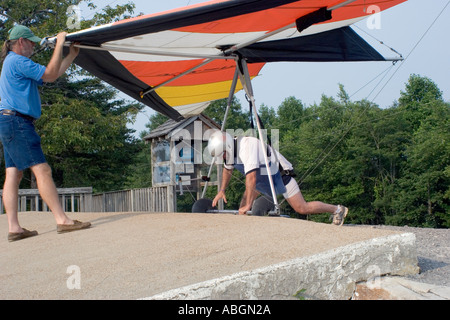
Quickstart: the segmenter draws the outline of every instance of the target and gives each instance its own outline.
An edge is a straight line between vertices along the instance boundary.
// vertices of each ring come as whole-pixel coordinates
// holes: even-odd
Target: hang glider
[[[315,61],[319,62],[358,61],[383,61],[387,60],[350,28],[352,24],[366,18],[373,8],[380,12],[407,0],[215,0],[161,13],[142,16],[76,32],[67,36],[68,43],[77,42],[81,49],[75,63],[99,78],[146,105],[176,121],[201,113],[211,101],[228,97],[228,106],[222,126],[222,132],[225,128],[226,117],[234,92],[244,89],[251,103],[259,134],[262,150],[266,147],[263,139],[262,128],[258,115],[251,83],[266,63],[281,61]],[[273,202],[279,215],[280,210],[272,176],[268,175]],[[264,154],[266,169],[270,172],[269,158]],[[215,159],[211,163],[208,175],[210,177]],[[201,197],[205,196],[206,184]],[[55,39],[49,39],[49,44]]]
[[[80,43],[80,53],[75,63],[116,88],[157,111],[176,121],[203,111],[211,101],[227,97],[242,89],[243,85],[236,80],[239,73],[242,77],[244,66],[249,80],[257,76],[266,63],[281,61],[385,61],[384,57],[351,29],[350,25],[367,17],[367,10],[371,5],[382,11],[407,0],[215,0],[160,13],[142,16],[80,31],[67,35],[67,41]]]

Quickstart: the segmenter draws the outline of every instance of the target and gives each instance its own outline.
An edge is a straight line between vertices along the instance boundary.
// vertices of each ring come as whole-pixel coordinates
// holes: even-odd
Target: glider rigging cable
[[[403,59],[398,67],[387,81],[376,95],[371,101],[372,103],[387,85],[398,71],[403,64],[411,55],[428,33],[448,6],[450,2],[449,0],[443,8],[438,15],[413,47],[404,60]],[[311,166],[300,179],[299,185],[301,186],[304,180],[314,172],[317,168],[331,153],[342,141],[346,135],[350,132],[350,130],[359,125],[359,123],[356,123],[349,126],[348,129],[343,132],[342,136],[332,147],[319,162],[319,159],[325,151],[324,149],[315,162],[317,164],[311,170]],[[379,75],[375,78],[379,77],[383,73],[387,71],[385,70]],[[366,110],[361,112],[367,112],[367,107]],[[395,53],[398,52],[393,49]],[[361,119],[363,117],[356,117]],[[391,65],[388,69],[391,69]],[[369,95],[372,94],[373,90],[372,91]],[[384,79],[386,75],[382,78]],[[370,81],[371,83],[374,79]]]
[[[400,64],[385,84],[380,90],[377,94],[372,100],[373,102],[383,90],[398,71],[410,56],[415,50],[429,32],[434,25],[443,13],[450,3],[450,1],[448,1],[446,5],[443,8],[438,15],[431,24],[411,50],[406,57]]]

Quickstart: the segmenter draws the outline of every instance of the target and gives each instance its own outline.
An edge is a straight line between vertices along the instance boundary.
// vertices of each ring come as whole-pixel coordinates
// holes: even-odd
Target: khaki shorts
[[[286,199],[290,198],[300,192],[300,189],[295,179],[293,178],[291,178],[290,182],[285,186],[286,188],[286,193],[283,193],[284,198]]]

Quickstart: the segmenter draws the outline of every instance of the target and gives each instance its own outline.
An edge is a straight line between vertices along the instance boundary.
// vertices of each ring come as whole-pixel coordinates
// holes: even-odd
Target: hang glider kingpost
[[[316,62],[339,61],[386,61],[383,57],[348,26],[368,16],[368,8],[376,8],[382,11],[405,1],[401,0],[216,0],[159,13],[142,16],[88,29],[67,35],[67,42],[79,42],[81,49],[75,63],[130,96],[172,119],[177,120],[202,112],[211,101],[227,97],[242,89],[243,85],[236,80],[238,73],[242,76],[245,67],[249,80],[258,75],[265,63],[281,61],[307,61]]]

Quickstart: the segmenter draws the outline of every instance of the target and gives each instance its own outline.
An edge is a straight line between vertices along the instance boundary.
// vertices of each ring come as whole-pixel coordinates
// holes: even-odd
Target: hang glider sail
[[[256,77],[266,63],[281,61],[385,61],[383,57],[348,26],[368,16],[367,11],[371,5],[382,11],[405,1],[400,0],[216,0],[156,14],[146,15],[80,31],[67,35],[67,41],[80,43],[80,53],[75,63],[111,85],[155,110],[177,121],[200,112],[206,108],[210,101],[228,97],[231,91],[238,92],[243,86],[236,83],[236,69],[241,68],[244,61],[250,79]]]

